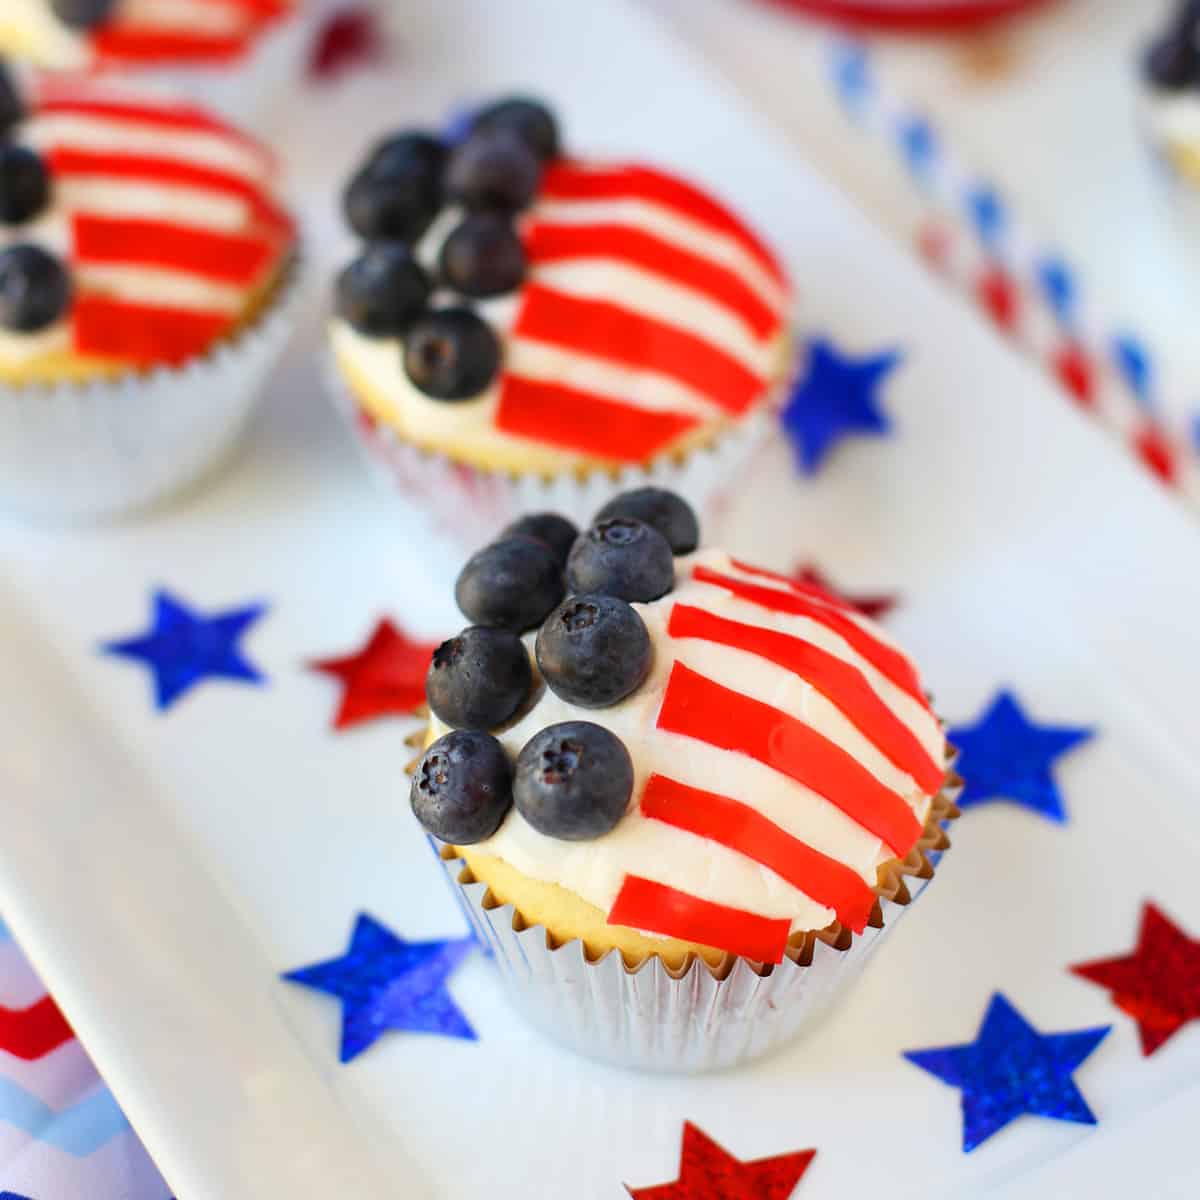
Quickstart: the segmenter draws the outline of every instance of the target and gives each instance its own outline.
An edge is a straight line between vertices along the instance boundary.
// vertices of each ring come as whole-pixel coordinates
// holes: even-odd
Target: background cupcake
[[[749,228],[714,199],[672,175],[644,166],[576,160],[566,155],[553,115],[537,101],[509,98],[478,112],[454,147],[425,132],[403,132],[379,144],[345,191],[346,218],[366,246],[337,282],[332,349],[345,400],[363,443],[390,480],[476,544],[521,513],[550,507],[581,520],[632,480],[670,485],[701,507],[731,477],[767,426],[768,409],[788,376],[789,287],[777,260]]]
[[[1200,191],[1200,4],[1195,0],[1183,0],[1173,11],[1170,23],[1148,49],[1142,66],[1147,92],[1144,107],[1145,123],[1150,137],[1175,174],[1182,178],[1191,189]]]
[[[243,425],[259,386],[285,340],[296,249],[294,225],[275,197],[275,160],[265,148],[201,110],[102,82],[48,76],[23,98],[7,75],[0,86],[6,139],[0,145],[0,502],[35,514],[75,517],[106,516],[150,502],[195,478],[227,448]]]
[[[469,560],[456,585],[459,606],[474,625],[437,650],[429,676],[430,744],[414,771],[411,803],[426,829],[447,844],[442,857],[477,931],[496,953],[519,1005],[535,1022],[587,1054],[665,1070],[729,1065],[778,1044],[823,1016],[933,870],[929,853],[946,847],[941,823],[954,813],[948,746],[911,663],[878,626],[827,594],[697,545],[697,522],[685,503],[665,492],[642,491],[618,498],[568,549],[567,526],[546,516],[527,522]]]

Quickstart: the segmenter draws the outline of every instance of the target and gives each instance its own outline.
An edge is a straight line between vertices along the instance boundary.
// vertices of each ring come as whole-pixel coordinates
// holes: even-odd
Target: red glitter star
[[[634,1200],[788,1200],[816,1153],[812,1149],[743,1163],[730,1154],[693,1124],[684,1122],[680,1175],[676,1182],[635,1190],[627,1185],[627,1190]]]
[[[334,720],[334,728],[342,729],[386,715],[410,715],[424,702],[426,678],[433,652],[438,644],[413,641],[385,617],[379,623],[365,647],[353,654],[342,657],[313,661],[310,667],[339,679],[344,687],[341,704]]]
[[[873,619],[879,619],[887,615],[898,604],[898,598],[894,595],[883,594],[849,595],[837,587],[812,563],[802,563],[795,568],[794,577],[798,582],[818,588],[827,593],[832,597],[848,604],[863,615]]]
[[[1137,948],[1131,955],[1072,966],[1072,972],[1111,990],[1115,1006],[1135,1019],[1138,1024],[1144,1056],[1149,1056],[1190,1020],[1200,1020],[1200,940],[1192,939],[1150,902],[1144,908]]]
[[[374,14],[368,6],[354,5],[337,12],[328,21],[321,31],[314,46],[308,70],[309,77],[315,80],[326,80],[336,77],[357,66],[382,62],[386,56],[384,39]]]

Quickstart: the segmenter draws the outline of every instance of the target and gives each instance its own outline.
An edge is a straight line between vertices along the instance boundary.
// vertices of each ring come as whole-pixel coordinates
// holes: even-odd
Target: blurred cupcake
[[[42,81],[22,99],[10,76],[0,74],[0,252],[0,503],[36,515],[81,518],[108,516],[152,502],[195,479],[228,448],[245,422],[258,391],[286,339],[297,253],[293,223],[276,200],[274,158],[265,148],[201,110],[109,84],[56,76]]]
[[[688,506],[671,493],[645,488],[617,498],[578,537],[564,519],[540,513],[468,561],[455,594],[471,626],[436,651],[426,687],[431,716],[424,754],[413,770],[410,801],[419,820],[443,845],[441,860],[481,940],[494,952],[517,1006],[537,1025],[587,1055],[649,1068],[691,1070],[730,1065],[778,1046],[836,1006],[875,946],[931,876],[957,792],[949,748],[911,662],[879,627],[825,592],[749,565],[719,550],[697,550],[697,521]]]
[[[1170,23],[1148,50],[1142,63],[1146,92],[1143,106],[1145,126],[1152,141],[1174,173],[1194,189],[1200,189],[1200,1],[1185,0],[1174,9]]]
[[[553,115],[539,102],[513,97],[480,111],[453,148],[428,133],[401,132],[378,145],[345,192],[346,215],[365,246],[338,279],[331,341],[341,393],[365,447],[389,480],[475,544],[522,513],[551,507],[580,521],[623,487],[637,481],[673,487],[702,509],[735,474],[767,428],[772,402],[787,383],[791,294],[779,262],[750,229],[717,201],[671,174],[645,166],[568,158]]]
[[[316,14],[325,0],[4,0],[0,7],[0,53],[45,69],[118,74],[142,86],[162,87],[200,102],[240,122],[254,124],[265,116],[271,101],[282,89],[300,80],[315,31]]]

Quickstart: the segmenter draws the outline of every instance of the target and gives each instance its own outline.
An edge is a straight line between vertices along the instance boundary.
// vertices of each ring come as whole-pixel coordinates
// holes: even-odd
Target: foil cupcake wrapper
[[[949,844],[942,827],[958,813],[954,803],[962,784],[952,772],[934,807],[920,844],[880,888],[880,899],[871,924],[857,937],[838,927],[803,937],[781,964],[765,968],[733,956],[721,969],[713,969],[697,958],[675,973],[656,956],[631,969],[615,950],[592,962],[579,939],[555,947],[543,926],[525,924],[511,904],[499,905],[451,849],[435,843],[448,883],[464,909],[477,939],[494,961],[514,1006],[540,1032],[584,1056],[617,1065],[648,1071],[694,1073],[727,1068],[757,1058],[816,1028],[856,981],[882,942],[933,879],[935,864]]]
[[[243,329],[178,368],[162,368],[84,383],[0,385],[0,508],[39,522],[72,524],[108,520],[146,508],[191,485],[222,461],[246,426],[268,376],[287,343],[303,293],[303,268],[298,256],[268,307]]]
[[[336,407],[348,424],[374,478],[386,489],[425,511],[434,526],[471,550],[485,543],[518,517],[531,513],[554,510],[582,526],[589,524],[597,510],[622,491],[651,484],[674,491],[685,498],[705,522],[718,516],[733,484],[768,437],[774,420],[774,406],[764,403],[736,425],[717,434],[711,442],[677,457],[667,456],[647,466],[632,465],[615,470],[596,470],[583,475],[568,472],[553,478],[478,468],[417,447],[365,413],[328,354],[323,371]]]

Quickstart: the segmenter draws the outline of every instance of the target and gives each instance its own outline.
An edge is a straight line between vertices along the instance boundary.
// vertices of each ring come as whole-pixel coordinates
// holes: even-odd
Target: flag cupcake
[[[671,493],[649,487],[616,497],[581,534],[559,515],[527,518],[467,561],[455,595],[471,626],[436,650],[427,682],[430,722],[423,755],[412,770],[410,799],[414,814],[439,845],[441,859],[479,937],[496,955],[516,1004],[536,1025],[585,1054],[647,1068],[689,1070],[729,1065],[764,1052],[812,1025],[836,1004],[873,949],[934,874],[958,789],[949,746],[911,661],[879,626],[821,589],[748,564],[718,549],[698,549],[698,525],[690,506]]]
[[[1174,175],[1193,191],[1200,191],[1200,4],[1193,0],[1178,0],[1172,12],[1170,21],[1147,50],[1142,65],[1145,93],[1143,105],[1144,123],[1150,139]]]
[[[376,145],[345,191],[345,216],[364,245],[336,282],[331,341],[340,395],[368,455],[388,479],[475,545],[521,514],[551,507],[579,521],[632,482],[672,487],[701,509],[730,481],[768,427],[769,414],[788,378],[790,287],[778,259],[753,230],[719,201],[670,172],[639,164],[578,159],[566,153],[553,113],[537,101],[511,97],[478,111],[454,146],[426,132],[402,131]]]
[[[151,502],[195,479],[231,445],[286,337],[296,262],[296,233],[275,192],[276,165],[270,151],[203,110],[98,81],[51,77],[20,93],[11,76],[0,74],[0,341],[0,503],[38,515],[83,518],[113,515]]]

